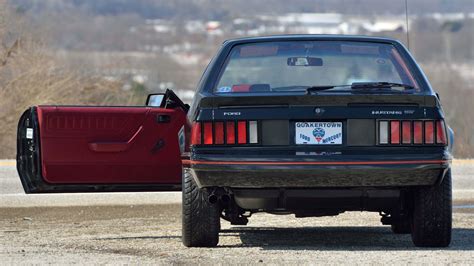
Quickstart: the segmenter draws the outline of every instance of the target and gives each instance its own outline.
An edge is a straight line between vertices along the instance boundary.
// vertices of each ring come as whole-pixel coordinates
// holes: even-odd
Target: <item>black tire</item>
[[[410,234],[411,232],[411,220],[407,217],[403,217],[402,220],[394,222],[395,223],[391,225],[391,229],[393,233],[398,234]]]
[[[213,247],[218,244],[220,227],[220,216],[218,204],[210,204],[208,201],[208,193],[206,189],[199,189],[190,173],[184,169],[183,173],[182,192],[182,241],[185,246],[190,247]]]
[[[419,189],[414,196],[414,206],[412,230],[412,238],[414,245],[420,247],[448,247],[451,241],[452,221],[452,197],[451,172],[449,169],[441,184],[432,187]]]

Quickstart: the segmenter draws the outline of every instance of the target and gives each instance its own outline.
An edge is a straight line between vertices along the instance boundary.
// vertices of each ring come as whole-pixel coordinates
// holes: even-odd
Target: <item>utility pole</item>
[[[405,0],[405,7],[406,15],[405,13],[406,23],[406,30],[407,46],[410,51],[410,45],[409,30],[409,26],[408,9],[408,0]]]

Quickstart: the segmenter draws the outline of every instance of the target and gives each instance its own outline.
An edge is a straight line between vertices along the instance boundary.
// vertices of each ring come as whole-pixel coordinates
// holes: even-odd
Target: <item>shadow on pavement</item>
[[[132,236],[128,237],[111,237],[95,238],[92,240],[130,240],[149,239],[181,239],[181,236]]]
[[[413,246],[410,235],[397,235],[392,233],[389,227],[320,227],[288,228],[268,227],[264,228],[252,227],[235,227],[230,229],[221,231],[221,236],[231,235],[235,235],[240,237],[242,244],[236,246],[243,247],[259,247],[270,250],[411,250],[415,249],[424,250],[474,250],[474,229],[466,228],[453,228],[452,242],[450,248],[418,248]]]

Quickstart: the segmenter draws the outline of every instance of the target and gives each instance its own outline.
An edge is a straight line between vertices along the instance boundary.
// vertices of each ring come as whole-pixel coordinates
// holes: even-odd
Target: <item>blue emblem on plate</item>
[[[223,86],[225,87],[221,87],[217,89],[217,92],[220,93],[225,93],[232,92],[232,88],[231,87]]]
[[[313,130],[313,135],[317,141],[319,143],[321,140],[325,135],[325,130],[322,128],[318,127]]]

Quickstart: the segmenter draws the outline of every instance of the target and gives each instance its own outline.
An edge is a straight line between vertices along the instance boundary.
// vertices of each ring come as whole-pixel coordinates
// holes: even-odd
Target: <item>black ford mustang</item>
[[[442,247],[449,245],[451,238],[451,150],[453,138],[452,130],[446,126],[439,98],[410,54],[398,41],[383,38],[348,36],[295,35],[249,38],[226,41],[204,72],[191,107],[182,103],[172,91],[148,96],[147,106],[135,107],[55,106],[33,106],[25,112],[19,121],[17,167],[26,193],[183,190],[183,243],[187,246],[217,246],[221,218],[243,226],[254,212],[293,214],[297,217],[312,217],[334,215],[347,211],[371,211],[380,213],[382,223],[390,225],[394,233],[411,233],[414,245]]]

